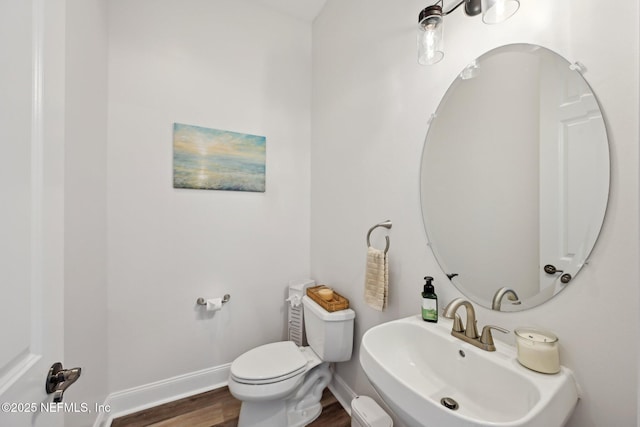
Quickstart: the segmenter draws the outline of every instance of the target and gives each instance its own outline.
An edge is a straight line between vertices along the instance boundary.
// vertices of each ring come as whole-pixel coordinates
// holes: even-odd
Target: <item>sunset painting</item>
[[[173,188],[260,192],[265,192],[266,142],[266,137],[239,133],[228,131],[175,123],[173,131]]]

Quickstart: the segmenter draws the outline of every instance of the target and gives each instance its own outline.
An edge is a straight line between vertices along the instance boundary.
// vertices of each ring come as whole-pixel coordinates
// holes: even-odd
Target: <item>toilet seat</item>
[[[235,359],[231,366],[230,371],[231,377],[238,383],[257,385],[262,384],[270,384],[286,380],[302,374],[307,370],[307,358],[296,344],[290,341],[283,341],[268,344],[257,347],[247,352]]]

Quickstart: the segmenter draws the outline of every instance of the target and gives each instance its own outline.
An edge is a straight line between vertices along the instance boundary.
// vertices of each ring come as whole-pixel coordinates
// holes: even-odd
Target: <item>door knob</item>
[[[548,265],[545,265],[543,269],[544,269],[545,273],[550,274],[562,273],[565,271],[556,269],[556,267],[550,264],[546,264]],[[565,273],[560,277],[560,281],[565,284],[569,282],[572,278],[571,274]]]
[[[63,369],[63,365],[59,362],[55,362],[50,368],[47,377],[45,387],[47,394],[54,394],[53,398],[53,402],[56,403],[62,402],[64,391],[80,377],[81,373],[81,368],[78,367],[70,369]]]

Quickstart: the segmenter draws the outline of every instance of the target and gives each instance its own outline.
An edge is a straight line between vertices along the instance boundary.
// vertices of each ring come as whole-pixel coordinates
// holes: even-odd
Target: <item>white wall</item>
[[[285,16],[257,2],[226,0],[109,0],[109,52],[108,201],[108,232],[109,390],[116,391],[227,363],[249,348],[285,337],[285,290],[288,280],[307,277],[309,270],[310,167],[311,23]],[[267,136],[266,193],[253,193],[173,189],[172,184],[172,126],[174,122]],[[215,297],[229,292],[232,301],[212,317],[194,305],[197,297]]]
[[[65,167],[65,307],[64,320],[65,356],[63,363],[66,368],[82,367],[81,379],[65,392],[65,402],[102,403],[107,395],[107,333],[106,224],[106,178],[107,110],[107,29],[105,0],[66,0],[66,52]],[[87,426],[96,415],[86,413],[66,413],[66,426]]]
[[[621,2],[616,9],[602,7],[597,0],[522,0],[519,13],[502,25],[488,26],[458,10],[445,19],[445,59],[440,63],[427,69],[416,64],[415,33],[417,14],[426,4],[421,1],[391,2],[384,0],[330,0],[314,24],[313,69],[312,147],[311,276],[329,283],[350,299],[356,312],[356,344],[367,329],[379,323],[418,313],[423,275],[434,275],[441,306],[459,294],[447,282],[427,247],[421,217],[418,185],[421,153],[428,118],[455,77],[470,60],[499,45],[520,42],[540,44],[588,67],[585,75],[601,103],[608,126],[612,163],[611,190],[607,218],[590,262],[564,292],[546,304],[521,313],[500,313],[478,308],[479,324],[497,324],[511,329],[521,325],[536,325],[553,330],[560,336],[562,363],[574,370],[583,393],[569,427],[635,426],[637,421],[638,309],[638,169],[638,1]],[[377,313],[361,302],[365,262],[365,236],[369,227],[383,219],[392,219],[390,259],[390,305],[385,313]],[[338,366],[337,372],[357,393],[374,394],[358,362],[359,349],[357,345],[352,361]]]

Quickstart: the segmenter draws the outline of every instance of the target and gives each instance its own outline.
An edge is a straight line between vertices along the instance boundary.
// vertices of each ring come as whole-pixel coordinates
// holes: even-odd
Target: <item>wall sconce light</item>
[[[465,13],[469,16],[475,16],[482,13],[483,22],[487,24],[495,24],[503,22],[514,14],[519,9],[519,0],[462,0],[448,11],[443,12],[443,0],[438,0],[435,4],[427,7],[419,13],[418,22],[418,62],[422,65],[431,65],[437,63],[444,57],[443,42],[443,18],[464,4]]]

